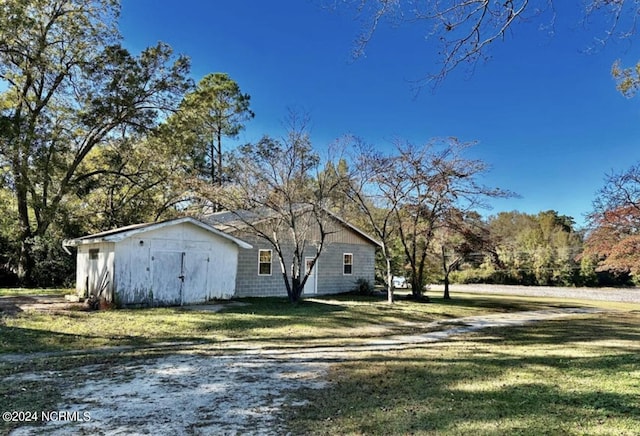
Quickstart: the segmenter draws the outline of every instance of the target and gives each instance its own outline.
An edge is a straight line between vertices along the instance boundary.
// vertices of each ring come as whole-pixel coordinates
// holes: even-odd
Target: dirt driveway
[[[234,343],[233,349],[214,347],[177,347],[175,353],[161,358],[117,364],[95,365],[70,371],[24,374],[18,376],[24,381],[57,380],[63,392],[63,402],[57,409],[65,419],[52,420],[44,425],[44,433],[58,435],[81,434],[101,435],[136,434],[248,434],[258,435],[280,434],[285,431],[277,418],[280,411],[291,406],[304,407],[304,402],[295,402],[291,392],[303,387],[320,388],[327,386],[326,376],[331,364],[360,357],[364,353],[428,346],[430,342],[444,340],[451,336],[490,327],[504,327],[595,312],[598,310],[574,308],[469,317],[438,322],[444,329],[420,335],[393,336],[344,347],[311,347],[302,343],[294,343],[291,348],[268,348],[268,344],[250,346]],[[13,430],[12,435],[43,434],[43,428],[24,426]],[[10,359],[14,362],[31,356],[0,356],[0,361]],[[68,381],[84,380],[77,385]]]
[[[55,295],[26,295],[24,296],[8,296],[0,297],[0,314],[12,315],[27,310],[34,310],[51,311],[68,310],[71,308],[82,308],[85,306],[81,303],[73,303],[66,300],[63,296]]]

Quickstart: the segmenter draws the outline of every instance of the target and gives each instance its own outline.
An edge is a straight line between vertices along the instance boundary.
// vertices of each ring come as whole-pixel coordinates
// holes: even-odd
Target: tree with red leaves
[[[598,262],[597,270],[611,272],[615,274],[629,274],[635,278],[640,278],[640,164],[636,164],[624,172],[609,174],[606,179],[605,185],[599,192],[594,202],[594,212],[590,215],[591,230],[586,239],[585,244],[584,255],[594,257]]]

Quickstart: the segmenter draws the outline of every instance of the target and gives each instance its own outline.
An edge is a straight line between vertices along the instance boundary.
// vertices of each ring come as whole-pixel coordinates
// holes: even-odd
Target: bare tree
[[[255,144],[250,144],[240,147],[233,159],[234,175],[229,186],[219,187],[209,186],[211,199],[236,216],[239,229],[267,242],[272,246],[278,257],[284,282],[289,300],[294,303],[299,301],[310,273],[322,252],[328,237],[333,231],[332,223],[336,221],[324,206],[330,193],[341,182],[341,178],[327,177],[318,154],[313,151],[306,127],[306,120],[291,114],[288,133],[280,140],[264,137]],[[305,255],[313,258],[308,269],[305,260]]]
[[[385,260],[386,272],[385,282],[387,287],[388,303],[394,303],[392,260],[393,255],[391,247],[393,237],[396,233],[395,216],[398,203],[396,196],[385,191],[392,188],[379,182],[380,175],[392,170],[392,159],[385,156],[380,152],[365,144],[359,138],[352,138],[351,151],[352,170],[349,177],[349,183],[343,186],[347,188],[346,195],[361,214],[365,216],[371,229],[380,242],[383,256]]]
[[[605,185],[599,190],[593,203],[594,210],[591,217],[597,219],[607,212],[624,207],[630,207],[640,212],[640,163],[636,163],[626,170],[622,172],[611,172],[605,176]]]
[[[355,45],[354,56],[358,57],[363,55],[367,46],[381,24],[386,21],[396,25],[414,25],[423,26],[426,38],[438,40],[440,67],[438,71],[427,74],[423,82],[439,83],[450,72],[463,64],[475,65],[478,61],[488,58],[488,50],[494,42],[505,40],[517,26],[532,22],[538,22],[541,28],[552,29],[556,16],[553,0],[507,0],[499,1],[477,0],[443,0],[404,2],[400,0],[351,0],[364,24]],[[586,0],[584,6],[584,22],[587,23],[591,17],[604,16],[607,22],[598,41],[603,42],[611,38],[627,38],[634,34],[640,10],[640,0]]]
[[[412,294],[415,299],[423,299],[423,289],[425,282],[425,269],[435,233],[438,229],[443,228],[451,211],[455,209],[463,213],[485,205],[484,199],[488,197],[504,197],[513,195],[507,191],[482,186],[475,179],[487,170],[487,166],[483,161],[464,158],[462,154],[471,144],[459,142],[455,137],[444,140],[434,140],[422,147],[401,143],[397,144],[397,155],[381,158],[384,163],[386,170],[377,174],[375,180],[380,193],[384,196],[392,208],[397,229],[411,273]]]

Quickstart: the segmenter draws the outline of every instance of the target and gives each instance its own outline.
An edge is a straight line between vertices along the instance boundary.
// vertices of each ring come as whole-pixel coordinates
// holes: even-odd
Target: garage
[[[168,221],[133,225],[75,239],[64,241],[64,247],[77,247],[76,291],[81,298],[93,297],[120,306],[143,305],[156,306],[170,306],[201,303],[215,299],[230,298],[235,292],[239,250],[252,248],[250,244],[220,231],[191,217],[186,217]]]

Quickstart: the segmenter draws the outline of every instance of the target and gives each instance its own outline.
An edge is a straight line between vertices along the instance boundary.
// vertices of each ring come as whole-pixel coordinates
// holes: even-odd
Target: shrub
[[[355,281],[355,287],[351,291],[359,295],[372,295],[375,289],[373,285],[369,281],[364,278],[360,278]]]

